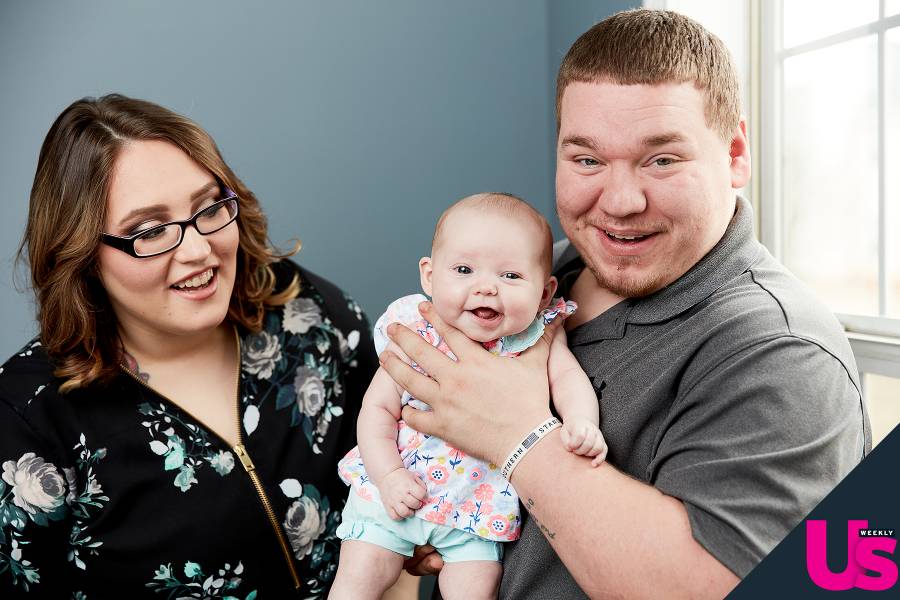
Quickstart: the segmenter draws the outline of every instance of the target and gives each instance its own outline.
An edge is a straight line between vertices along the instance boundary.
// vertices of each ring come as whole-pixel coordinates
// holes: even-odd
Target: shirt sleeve
[[[70,517],[70,504],[77,486],[74,469],[64,469],[21,415],[0,398],[0,421],[3,425],[3,434],[0,438],[0,462],[2,466],[2,478],[0,482],[0,597],[69,597],[71,590],[66,589],[69,549]]]
[[[427,299],[424,295],[414,294],[399,298],[390,304],[386,310],[375,323],[373,334],[375,351],[378,356],[387,348],[389,341],[386,330],[389,325],[396,322],[408,325],[424,320],[418,310],[418,305]]]
[[[816,344],[792,336],[765,341],[724,359],[677,397],[660,435],[655,456],[648,468],[648,480],[664,493],[683,500],[696,541],[742,579],[862,459],[864,450],[863,412],[859,394],[842,363]]]

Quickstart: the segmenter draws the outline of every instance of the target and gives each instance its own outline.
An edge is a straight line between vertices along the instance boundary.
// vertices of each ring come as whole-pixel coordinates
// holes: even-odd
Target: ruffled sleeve
[[[399,298],[390,304],[385,311],[377,321],[374,327],[373,337],[376,353],[381,354],[387,347],[390,341],[385,330],[389,325],[396,322],[413,327],[425,321],[418,310],[418,304],[428,299],[422,294],[414,294]]]

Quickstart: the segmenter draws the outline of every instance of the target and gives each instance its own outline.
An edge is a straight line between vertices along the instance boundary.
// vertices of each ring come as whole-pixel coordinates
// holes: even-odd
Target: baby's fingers
[[[596,467],[603,463],[607,455],[608,451],[608,447],[604,443],[603,447],[599,454],[596,455],[592,460],[592,466]]]
[[[423,503],[422,499],[415,496],[412,491],[409,491],[402,500],[403,504],[408,507],[414,511],[420,509]]]
[[[414,480],[416,485],[411,489],[409,491],[413,496],[420,500],[424,499],[427,493],[427,489],[425,484],[420,477],[416,475]]]
[[[394,510],[395,514],[398,515],[397,520],[401,520],[407,518],[413,514],[413,509],[407,506],[402,500],[395,505]]]
[[[576,454],[583,456],[594,456],[595,444],[596,438],[594,432],[588,432],[584,437],[583,441],[573,452]]]
[[[583,445],[585,441],[585,433],[584,429],[576,426],[568,426],[563,428],[563,434],[562,438],[567,450],[575,452],[575,449]]]

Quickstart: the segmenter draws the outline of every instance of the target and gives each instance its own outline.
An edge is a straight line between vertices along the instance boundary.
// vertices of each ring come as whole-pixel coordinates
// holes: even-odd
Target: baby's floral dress
[[[398,424],[397,445],[401,460],[408,470],[417,474],[426,485],[427,493],[423,506],[414,513],[415,517],[472,534],[490,541],[503,542],[517,540],[522,529],[518,496],[508,481],[501,476],[499,468],[468,455],[437,437],[418,432],[401,420]],[[427,299],[419,293],[395,300],[376,323],[374,330],[375,350],[380,354],[388,345],[386,327],[395,322],[405,324],[438,349],[454,359],[453,353],[431,324],[422,317],[417,306]],[[524,331],[482,344],[489,352],[501,356],[514,357],[536,343],[543,333],[545,326],[557,318],[564,318],[575,312],[575,302],[556,299],[548,308],[544,309]],[[350,492],[369,502],[381,502],[378,490],[369,478],[357,446],[338,463],[338,471],[343,481],[352,488]],[[430,410],[429,406],[404,391],[400,406],[409,405],[421,410]],[[424,372],[419,366],[414,364],[417,370]]]
[[[326,596],[336,570],[339,542],[335,535],[347,490],[334,472],[333,463],[355,444],[355,423],[361,400],[377,366],[368,325],[358,305],[330,283],[286,260],[274,265],[279,289],[298,276],[302,292],[287,304],[267,311],[262,332],[240,333],[241,366],[239,390],[235,390],[241,440],[259,485],[251,478],[238,451],[182,409],[124,370],[112,383],[60,394],[50,361],[36,338],[0,368],[0,598],[130,598],[318,598]],[[301,587],[296,591],[291,570],[297,574]]]

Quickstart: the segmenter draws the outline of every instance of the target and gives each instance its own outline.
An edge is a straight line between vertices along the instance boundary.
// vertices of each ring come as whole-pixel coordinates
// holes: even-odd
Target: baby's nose
[[[480,295],[497,295],[497,288],[496,283],[488,279],[480,279],[476,284],[473,289],[474,293]]]

